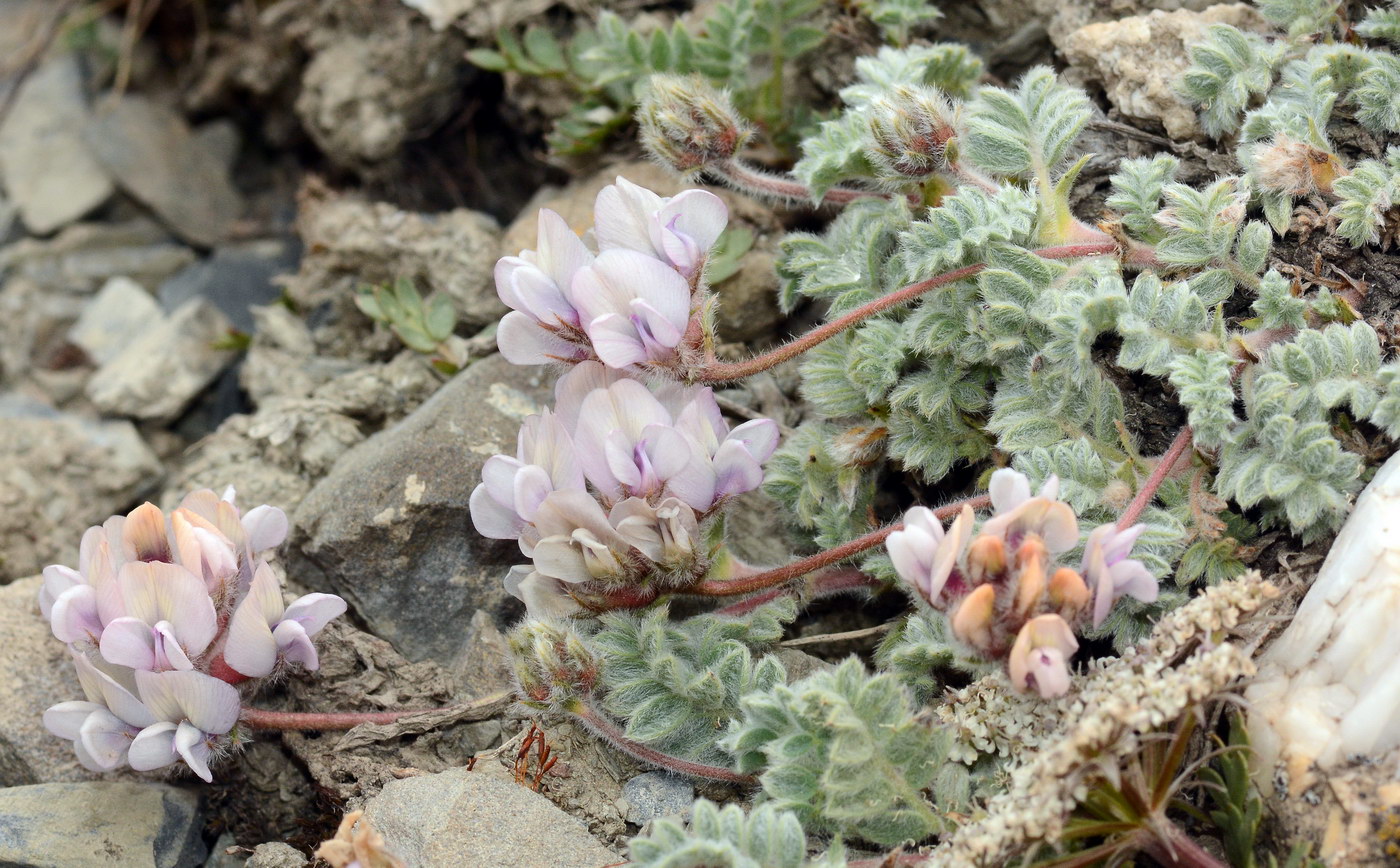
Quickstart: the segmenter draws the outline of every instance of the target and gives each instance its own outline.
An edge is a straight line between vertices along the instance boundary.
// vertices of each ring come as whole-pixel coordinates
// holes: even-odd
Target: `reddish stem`
[[[745,378],[776,366],[808,350],[871,317],[909,301],[930,290],[974,276],[987,268],[986,263],[977,263],[907,286],[866,303],[834,320],[823,324],[790,342],[753,358],[737,362],[711,361],[694,376],[696,383],[717,384]],[[1115,241],[1107,240],[1042,248],[1031,252],[1045,259],[1063,259],[1115,253],[1120,249]]]
[[[209,665],[208,674],[231,685],[236,685],[250,679],[249,677],[233,669],[225,661],[223,655],[219,654]]]
[[[731,596],[756,592],[780,585],[811,572],[833,564],[884,543],[889,534],[902,528],[902,524],[897,523],[871,532],[839,546],[798,560],[786,565],[761,572],[744,578],[724,581],[705,581],[686,589],[685,593],[707,596]],[[942,520],[961,511],[965,505],[977,509],[991,503],[988,495],[977,495],[935,509],[934,514]]]
[[[726,768],[697,763],[669,755],[628,738],[616,724],[592,707],[586,699],[569,710],[595,732],[609,741],[622,751],[642,761],[680,774],[746,785],[753,785],[758,782],[755,777],[738,773]]]
[[[769,196],[802,202],[811,202],[813,192],[805,185],[795,179],[769,174],[753,168],[735,158],[721,165],[710,167],[712,171],[740,190],[764,196]],[[887,194],[873,191],[839,187],[834,187],[823,193],[822,204],[846,204],[864,198],[889,198]]]
[[[404,717],[441,709],[417,709],[376,712],[349,712],[333,713],[311,712],[285,712],[244,707],[239,718],[241,722],[255,729],[301,731],[305,730],[324,731],[345,731],[361,724],[385,724],[392,723]]]
[[[1170,476],[1184,454],[1191,445],[1192,437],[1192,428],[1187,424],[1178,433],[1134,498],[1119,518],[1117,524],[1118,530],[1123,530],[1133,525],[1150,503],[1163,482]]]
[[[879,581],[854,568],[837,568],[813,576],[804,589],[807,598],[816,598],[850,590],[874,588],[882,585]],[[773,600],[795,593],[797,588],[780,586],[754,595],[715,610],[712,614],[724,616],[742,616]]]

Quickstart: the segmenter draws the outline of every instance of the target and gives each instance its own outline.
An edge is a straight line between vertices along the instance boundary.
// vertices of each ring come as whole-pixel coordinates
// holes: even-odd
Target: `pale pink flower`
[[[689,189],[673,197],[666,198],[618,176],[615,184],[602,189],[595,200],[595,235],[600,251],[623,249],[643,253],[668,264],[689,280],[697,278],[704,265],[707,254],[727,225],[728,211],[722,199],[706,191]]]
[[[692,309],[691,288],[687,280],[660,260],[634,250],[612,249],[601,253],[592,265],[579,270],[573,281],[573,297],[580,314],[582,326],[598,358],[609,367],[621,369],[644,363],[666,363],[673,360],[690,324]]]
[[[336,595],[321,593],[306,594],[288,605],[284,604],[281,585],[270,566],[264,562],[257,569],[248,595],[239,603],[230,620],[222,654],[226,664],[244,676],[259,677],[271,674],[281,663],[296,663],[313,672],[319,667],[319,657],[311,639],[330,621],[344,613],[347,608],[345,601]]]
[[[1009,549],[1016,549],[1027,534],[1035,534],[1042,538],[1048,551],[1057,554],[1073,549],[1079,542],[1077,518],[1069,505],[1057,499],[1059,482],[1056,476],[1050,475],[1036,497],[1030,497],[1029,480],[1014,469],[1002,468],[992,474],[988,490],[996,513],[982,526],[981,533],[1001,537]]]
[[[1086,543],[1081,571],[1088,586],[1093,589],[1094,599],[1093,624],[1098,627],[1105,620],[1114,602],[1122,596],[1130,596],[1147,603],[1156,601],[1160,586],[1149,570],[1139,561],[1129,557],[1132,547],[1147,526],[1140,523],[1121,531],[1113,524],[1100,526],[1091,532]]]
[[[886,542],[888,552],[901,579],[917,590],[918,594],[931,605],[937,604],[949,579],[953,575],[972,531],[974,518],[971,508],[965,506],[946,533],[933,511],[919,505],[905,512],[903,529],[890,534]],[[956,592],[965,591],[960,580]]]
[[[560,215],[548,209],[541,209],[538,216],[537,250],[524,250],[517,256],[501,258],[494,269],[498,297],[512,310],[502,320],[498,330],[498,343],[501,353],[514,364],[531,365],[584,357],[583,350],[565,338],[576,334],[581,324],[578,311],[571,294],[575,273],[593,262],[593,254]]]
[[[1021,629],[1008,659],[1008,669],[1013,686],[1020,692],[1034,687],[1043,698],[1054,698],[1068,691],[1070,680],[1068,661],[1078,648],[1078,643],[1070,627],[1059,615],[1045,614],[1030,620]]]

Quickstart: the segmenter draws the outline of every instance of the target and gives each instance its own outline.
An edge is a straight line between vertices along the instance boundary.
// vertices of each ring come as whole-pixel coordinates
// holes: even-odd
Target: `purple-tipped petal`
[[[300,624],[308,636],[313,636],[320,632],[330,621],[345,613],[348,604],[336,594],[312,593],[300,597],[288,606],[282,617],[283,622],[294,621]]]
[[[302,624],[289,620],[284,620],[277,625],[272,634],[281,657],[289,663],[299,664],[309,671],[315,671],[319,666],[319,659],[315,647]]]
[[[104,626],[98,616],[96,592],[90,585],[78,585],[68,589],[56,598],[51,608],[50,623],[53,635],[62,642],[71,643],[99,640]]]
[[[62,594],[70,588],[87,583],[79,572],[71,568],[61,565],[51,565],[44,568],[43,573],[43,582],[39,595],[39,601],[42,615],[46,619],[50,618],[54,601]],[[84,540],[89,539],[85,534]]]
[[[749,453],[759,462],[766,461],[776,449],[779,439],[779,429],[774,421],[767,419],[757,419],[743,423],[732,430],[725,439],[742,443]]]
[[[120,767],[126,760],[127,752],[137,731],[105,709],[99,709],[88,716],[80,727],[79,740],[90,758],[105,770],[110,770]]]
[[[142,729],[133,739],[128,749],[127,760],[133,769],[139,771],[149,771],[167,767],[179,759],[174,742],[178,724],[174,722],[162,721]]]
[[[242,524],[248,536],[248,544],[251,551],[256,554],[278,547],[286,539],[289,528],[289,522],[285,512],[276,506],[261,505],[247,512],[242,518]]]
[[[684,191],[668,200],[657,212],[658,222],[661,226],[669,226],[689,237],[704,254],[714,245],[728,224],[728,210],[723,200],[708,191],[691,189]]]
[[[173,742],[174,750],[196,774],[207,783],[212,783],[212,775],[208,763],[212,752],[204,732],[187,722],[183,722],[178,725]]]
[[[140,619],[128,617],[113,620],[102,632],[99,649],[102,656],[108,663],[140,670],[154,670],[158,669],[152,628]]]
[[[612,368],[622,369],[648,360],[647,348],[632,321],[623,315],[616,313],[605,313],[594,318],[587,324],[586,330],[595,353],[602,362]]]
[[[715,488],[715,497],[721,497],[738,495],[755,489],[761,485],[763,480],[763,471],[761,465],[743,444],[736,440],[725,440],[713,457],[713,465],[716,479]]]
[[[56,704],[45,711],[42,718],[43,724],[52,734],[69,741],[78,739],[82,725],[89,715],[97,711],[108,711],[103,705],[95,702],[75,700]]]

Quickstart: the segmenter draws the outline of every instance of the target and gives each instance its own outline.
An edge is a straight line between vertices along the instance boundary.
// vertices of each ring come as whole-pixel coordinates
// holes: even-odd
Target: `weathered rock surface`
[[[375,633],[387,639],[412,660],[433,659],[450,666],[468,639],[467,626],[474,609],[485,609],[503,623],[520,611],[500,582],[509,566],[523,559],[513,542],[482,539],[472,528],[467,499],[479,481],[481,465],[494,453],[514,453],[519,423],[550,399],[552,378],[544,369],[514,367],[497,355],[476,363],[450,381],[407,418],[348,451],[305,498],[294,514],[294,549],[321,578],[318,583],[308,572],[303,581],[343,595]]]
[[[289,845],[281,842],[268,842],[255,847],[253,853],[245,864],[245,868],[302,868],[310,863],[302,853]]]
[[[66,648],[52,636],[47,622],[42,618],[37,601],[41,578],[36,576],[0,586],[0,664],[8,674],[0,688],[0,788],[42,783],[89,780],[95,776],[80,766],[69,743],[51,735],[40,720],[45,709],[59,702],[83,698]]]
[[[75,563],[80,536],[87,527],[100,522],[159,480],[160,464],[131,423],[118,420],[100,421],[57,412],[42,404],[13,395],[0,396],[0,508],[0,581],[33,574],[52,562]]]
[[[194,252],[185,246],[172,242],[169,235],[151,220],[143,218],[117,223],[86,223],[70,226],[50,239],[24,239],[0,250],[0,269],[10,277],[27,279],[47,289],[76,293],[92,293],[114,277],[128,278],[153,291],[169,276],[196,260]]]
[[[777,304],[778,279],[773,267],[771,245],[781,232],[781,227],[772,210],[762,203],[722,188],[704,187],[725,201],[729,209],[730,226],[743,225],[752,230],[755,236],[754,248],[737,273],[714,288],[721,301],[716,321],[722,340],[749,341],[768,335],[783,318]],[[544,207],[554,210],[577,232],[582,234],[592,227],[594,202],[599,191],[620,176],[664,196],[671,196],[694,185],[686,183],[655,164],[642,160],[613,165],[550,195],[537,196],[504,233],[499,255],[517,255],[522,249],[533,249],[536,245],[538,209]]]
[[[641,825],[660,817],[677,817],[688,818],[694,801],[694,788],[689,780],[667,772],[656,771],[643,773],[628,780],[623,786],[622,795],[628,806],[626,818],[629,823]]]
[[[160,783],[94,782],[41,784],[0,790],[0,864],[17,868],[64,868],[112,866],[151,866],[155,868],[194,868],[203,861],[207,851],[200,835],[202,823],[198,796],[191,791]]]
[[[351,195],[337,195],[313,186],[304,196],[297,227],[307,251],[297,276],[288,286],[288,292],[307,308],[331,300],[351,298],[360,285],[386,283],[400,277],[411,279],[425,296],[437,290],[452,297],[460,320],[469,326],[481,327],[496,321],[507,311],[495,293],[492,275],[499,245],[499,228],[489,216],[465,209],[430,215],[407,212],[386,203],[372,203]]]
[[[217,348],[216,342],[227,337],[231,324],[224,314],[204,299],[193,299],[164,319],[147,325],[140,336],[94,374],[87,386],[87,396],[104,412],[145,420],[168,421],[176,417],[234,358],[234,351]]]
[[[224,156],[207,139],[195,137],[182,117],[171,108],[143,97],[130,95],[104,101],[84,130],[84,143],[121,187],[153,210],[173,233],[194,244],[208,247],[224,239],[244,208],[243,199],[230,180]]]
[[[479,868],[598,868],[619,862],[621,858],[592,838],[579,822],[536,793],[503,779],[455,768],[446,772],[394,781],[366,805],[366,819],[383,835],[388,849],[410,865],[426,868],[453,868],[469,865]]]
[[[1102,83],[1109,101],[1127,118],[1159,122],[1172,139],[1187,139],[1201,133],[1194,108],[1175,92],[1175,83],[1190,64],[1188,47],[1199,42],[1210,25],[1222,22],[1246,29],[1262,28],[1265,22],[1254,9],[1242,3],[1212,6],[1197,13],[1186,9],[1171,12],[1155,11],[1149,14],[1087,25],[1070,34],[1063,47],[1066,58],[1089,80]]]
[[[127,278],[117,277],[108,281],[85,308],[67,335],[69,341],[81,348],[92,361],[99,365],[112,361],[124,348],[161,317],[160,307],[150,293],[139,284]]]
[[[304,71],[295,110],[312,139],[334,163],[352,167],[384,161],[396,154],[407,140],[428,134],[447,117],[470,70],[463,58],[466,43],[457,32],[435,32],[407,11],[402,16],[381,16],[372,35],[339,30],[319,48]]]
[[[82,141],[81,132],[90,116],[83,88],[81,68],[77,56],[69,54],[50,57],[29,75],[17,93],[0,130],[0,179],[30,231],[44,235],[76,220],[106,201],[115,189],[110,178]]]

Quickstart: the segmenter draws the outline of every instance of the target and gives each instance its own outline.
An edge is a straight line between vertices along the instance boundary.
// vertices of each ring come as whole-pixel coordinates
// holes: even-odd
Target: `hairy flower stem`
[[[721,164],[707,165],[706,170],[720,177],[738,190],[760,197],[772,197],[806,203],[812,200],[812,192],[807,186],[792,178],[770,174],[749,166],[735,157]],[[834,187],[823,193],[822,204],[846,204],[864,198],[888,198],[888,194],[875,191],[838,187]]]
[[[1117,526],[1121,531],[1132,526],[1150,503],[1163,482],[1171,475],[1174,469],[1190,446],[1192,441],[1192,428],[1188,425],[1182,428],[1159,460],[1152,472],[1117,521]]]
[[[873,316],[907,302],[929,291],[976,275],[987,268],[986,263],[977,263],[907,286],[869,302],[781,346],[755,357],[737,362],[711,361],[693,376],[695,383],[718,384],[746,378],[781,364]],[[1030,252],[1047,259],[1065,259],[1118,253],[1117,242],[1106,240],[1041,248]]]
[[[642,761],[679,774],[750,786],[758,783],[755,777],[738,773],[726,768],[698,763],[669,755],[628,738],[615,723],[593,707],[586,698],[570,704],[568,711],[577,717],[594,732],[607,740],[620,750]]]
[[[374,712],[285,712],[244,707],[240,714],[240,722],[254,729],[288,731],[345,731],[361,724],[388,724],[416,715],[425,714],[446,715],[446,719],[437,721],[438,725],[449,722],[473,722],[489,719],[504,711],[514,700],[514,690],[503,690],[459,704],[430,709],[415,709]]]
[[[684,593],[705,596],[731,596],[756,592],[778,586],[814,571],[831,565],[884,543],[889,534],[903,528],[901,522],[871,532],[834,548],[800,559],[789,564],[739,579],[720,581],[705,581],[686,589]],[[977,495],[935,509],[934,514],[941,520],[957,514],[965,505],[977,509],[990,504],[988,495]]]
[[[812,599],[851,590],[875,588],[880,587],[882,583],[857,569],[848,567],[832,569],[813,575],[804,587],[784,586],[772,588],[715,610],[711,614],[735,617],[744,615],[775,599],[799,593],[807,599]]]

